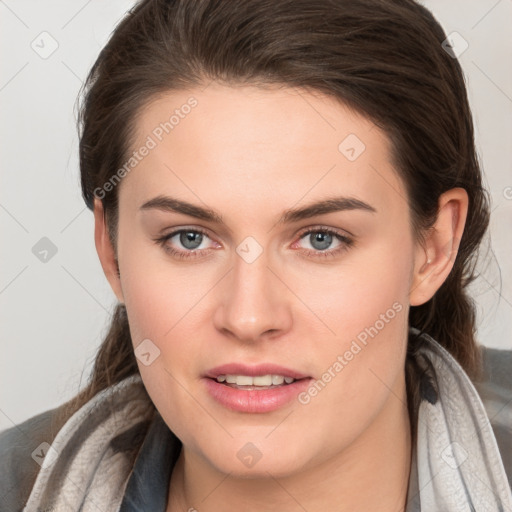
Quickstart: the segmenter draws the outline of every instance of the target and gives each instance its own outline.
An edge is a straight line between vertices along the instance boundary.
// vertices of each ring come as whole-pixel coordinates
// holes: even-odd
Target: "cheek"
[[[198,275],[198,270],[192,265],[180,265],[161,248],[148,241],[135,238],[125,244],[130,247],[119,253],[122,263],[121,278],[124,297],[129,316],[133,340],[135,345],[143,339],[148,338],[158,340],[162,343],[172,337],[174,329],[185,324],[194,316],[195,310],[215,276],[210,272],[208,267]]]
[[[366,250],[361,250],[343,262],[336,272],[322,270],[309,277],[309,286],[304,282],[298,293],[323,322],[310,323],[313,327],[306,327],[307,323],[301,324],[307,331],[317,330],[314,339],[323,340],[316,345],[315,358],[323,372],[313,389],[303,397],[303,403],[308,402],[308,415],[319,418],[328,416],[337,429],[345,430],[346,439],[361,429],[380,411],[393,389],[398,396],[400,383],[403,377],[408,325],[408,296],[410,273],[412,262],[412,247],[406,239],[399,243],[390,243],[389,240]]]
[[[394,236],[390,233],[378,237],[364,247],[350,249],[336,266],[309,266],[306,272],[302,269],[292,267],[289,276],[290,282],[294,284],[294,291],[311,310],[317,315],[318,321],[301,324],[301,329],[321,329],[325,341],[331,339],[336,349],[342,348],[345,343],[376,323],[381,327],[381,315],[392,319],[396,317],[397,309],[407,309],[411,272],[413,261],[413,246],[411,240]]]
[[[147,339],[156,347],[158,358],[149,366],[139,365],[143,379],[148,382],[160,382],[160,388],[168,388],[184,381],[186,372],[193,372],[200,348],[198,344],[198,325],[201,321],[198,315],[204,316],[201,298],[204,294],[204,289],[193,285],[176,272],[161,272],[155,268],[138,276],[133,272],[126,287],[125,299],[131,335],[136,353],[138,344]]]
[[[337,343],[336,348],[332,347],[329,356],[325,358],[324,371],[305,393],[299,396],[300,408],[298,418],[303,418],[308,424],[308,435],[312,443],[317,443],[317,449],[320,457],[343,449],[355,442],[358,437],[372,425],[381,423],[377,418],[395,414],[399,414],[406,402],[404,394],[404,361],[407,336],[407,312],[403,308],[380,330],[369,329],[360,331],[366,335],[364,344],[356,337],[347,336]]]
[[[158,351],[158,356],[147,366],[137,359],[139,370],[147,392],[166,423],[172,427],[173,432],[189,446],[195,446],[196,440],[191,422],[193,418],[200,418],[203,423],[208,421],[198,403],[192,398],[196,390],[191,384],[190,375],[194,373],[194,363],[198,356],[197,329],[192,328],[194,316],[200,308],[200,294],[187,285],[186,279],[174,272],[163,272],[157,265],[145,270],[139,269],[133,270],[123,287],[131,334],[136,355],[138,344],[149,338]]]
[[[136,354],[138,345],[144,340],[149,339],[156,348],[158,355],[148,366],[137,358],[139,370],[146,388],[154,404],[168,423],[173,425],[173,431],[177,434],[186,437],[191,426],[180,422],[179,418],[187,419],[204,415],[204,411],[191,398],[190,391],[195,392],[190,386],[190,375],[197,375],[197,357],[201,352],[201,348],[198,344],[198,324],[205,321],[204,305],[208,302],[202,299],[210,286],[210,278],[215,282],[215,276],[209,275],[209,271],[201,273],[199,280],[197,269],[180,267],[170,261],[163,250],[148,247],[134,241],[127,243],[131,249],[120,252],[122,287],[127,310],[131,336]]]

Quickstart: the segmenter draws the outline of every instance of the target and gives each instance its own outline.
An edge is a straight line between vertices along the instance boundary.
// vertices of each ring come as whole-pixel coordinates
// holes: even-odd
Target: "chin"
[[[291,449],[285,453],[274,446],[263,442],[255,443],[244,440],[228,447],[218,446],[221,451],[212,454],[203,452],[203,456],[220,472],[228,474],[234,478],[253,479],[268,479],[270,475],[277,478],[283,478],[294,474],[302,469],[306,463],[301,455],[294,449],[299,443],[291,443],[287,446]]]

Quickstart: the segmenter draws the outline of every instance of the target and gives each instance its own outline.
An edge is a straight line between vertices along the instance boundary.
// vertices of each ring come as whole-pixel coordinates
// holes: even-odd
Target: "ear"
[[[120,302],[124,304],[124,298],[119,273],[119,269],[114,249],[108,235],[102,202],[98,198],[94,198],[94,205],[95,231],[95,243],[97,252],[104,272],[114,293]]]
[[[466,221],[468,206],[468,194],[463,188],[454,188],[442,194],[438,202],[438,214],[434,225],[427,232],[423,243],[418,242],[415,255],[414,271],[409,294],[410,306],[420,306],[430,300],[446,279],[453,267]]]

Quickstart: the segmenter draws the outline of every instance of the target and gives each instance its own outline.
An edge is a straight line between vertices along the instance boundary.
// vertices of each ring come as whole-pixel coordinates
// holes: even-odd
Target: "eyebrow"
[[[277,223],[280,224],[295,222],[313,217],[319,215],[342,211],[359,210],[374,213],[378,212],[375,208],[369,204],[361,200],[350,197],[333,197],[315,202],[300,208],[289,209],[284,212]],[[169,212],[180,213],[203,220],[219,224],[223,223],[222,216],[213,210],[195,205],[188,202],[167,196],[159,195],[143,204],[139,209],[143,211],[153,209]]]

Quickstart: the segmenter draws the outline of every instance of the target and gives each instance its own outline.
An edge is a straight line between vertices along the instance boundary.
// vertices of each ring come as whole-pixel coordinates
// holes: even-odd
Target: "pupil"
[[[195,232],[182,232],[180,235],[180,242],[185,248],[190,249],[194,249],[198,247],[201,243],[203,234]]]
[[[332,235],[325,233],[318,232],[310,235],[310,242],[313,247],[318,250],[322,250],[326,249],[331,245],[332,241]]]

